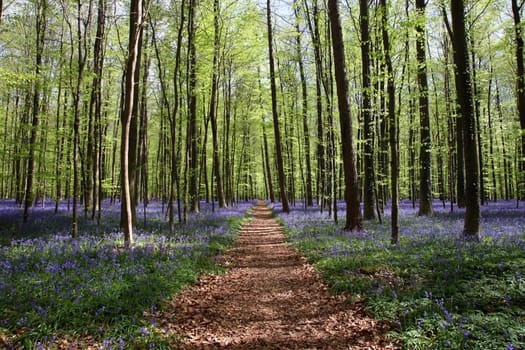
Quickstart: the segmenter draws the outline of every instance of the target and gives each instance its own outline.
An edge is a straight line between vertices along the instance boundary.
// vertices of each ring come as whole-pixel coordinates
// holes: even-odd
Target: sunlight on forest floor
[[[301,202],[290,215],[280,214],[292,243],[316,265],[336,293],[348,293],[349,299],[365,301],[369,311],[377,318],[386,318],[399,324],[394,336],[411,349],[448,348],[519,349],[525,347],[525,280],[522,275],[525,270],[525,208],[516,208],[516,201],[499,201],[482,207],[482,241],[478,244],[466,242],[460,239],[464,210],[443,208],[440,202],[434,202],[434,217],[418,217],[410,202],[401,202],[400,231],[400,245],[390,245],[390,231],[389,212],[386,208],[383,225],[376,221],[364,223],[365,230],[357,235],[345,232],[317,208],[302,209]],[[344,218],[344,211],[338,216]]]

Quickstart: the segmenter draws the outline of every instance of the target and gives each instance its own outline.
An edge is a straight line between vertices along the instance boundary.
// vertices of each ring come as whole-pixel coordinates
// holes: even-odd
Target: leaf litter
[[[391,349],[399,349],[398,345],[389,340],[385,334],[393,327],[388,322],[374,320],[367,315],[360,303],[351,303],[343,296],[330,295],[328,286],[322,281],[313,267],[291,247],[286,244],[282,228],[272,217],[271,209],[262,201],[254,207],[253,219],[242,228],[236,245],[221,257],[221,264],[229,269],[225,275],[208,275],[201,277],[196,285],[179,295],[161,310],[145,315],[157,319],[157,326],[172,339],[171,347],[178,349]]]

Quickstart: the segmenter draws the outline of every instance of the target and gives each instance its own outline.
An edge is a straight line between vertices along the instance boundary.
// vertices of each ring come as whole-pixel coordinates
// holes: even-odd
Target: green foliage
[[[205,217],[198,224],[180,228],[172,236],[156,229],[157,225],[150,223],[150,230],[138,234],[136,243],[132,249],[124,249],[121,233],[86,235],[77,241],[72,241],[67,237],[53,236],[48,239],[36,239],[14,241],[10,247],[3,247],[0,251],[0,259],[4,275],[0,280],[3,296],[0,302],[0,340],[12,339],[8,342],[29,350],[40,344],[52,348],[56,345],[51,338],[67,339],[71,343],[80,346],[76,339],[91,339],[106,346],[118,346],[119,341],[125,343],[127,348],[169,349],[168,341],[156,327],[156,320],[145,318],[144,313],[148,311],[153,312],[160,308],[183,288],[194,282],[199,275],[205,273],[221,273],[224,269],[216,264],[215,256],[226,249],[234,241],[236,232],[246,219],[239,216],[221,218]]]
[[[440,214],[433,218],[407,217],[402,224],[401,241],[398,246],[391,246],[389,240],[389,222],[371,224],[366,233],[354,235],[342,232],[329,221],[320,221],[316,225],[304,224],[311,221],[306,219],[294,221],[288,232],[289,239],[315,264],[335,293],[348,293],[349,298],[355,301],[364,301],[369,312],[379,319],[388,319],[397,325],[392,334],[393,338],[401,341],[406,349],[438,349],[449,348],[496,349],[505,348],[511,344],[515,349],[525,347],[525,279],[523,275],[525,268],[524,240],[522,220],[510,215],[508,221],[496,220],[489,225],[485,224],[485,237],[480,244],[468,243],[457,239],[457,221],[454,215]],[[510,227],[512,220],[517,220],[515,228]]]

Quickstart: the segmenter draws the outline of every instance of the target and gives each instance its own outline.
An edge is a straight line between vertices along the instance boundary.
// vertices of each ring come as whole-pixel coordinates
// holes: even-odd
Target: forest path
[[[358,305],[346,303],[344,298],[330,295],[328,288],[319,278],[313,267],[302,257],[286,244],[282,228],[272,217],[272,210],[260,201],[254,208],[253,219],[242,228],[236,245],[225,254],[222,263],[230,268],[226,275],[203,277],[194,287],[181,294],[162,311],[155,315],[158,327],[163,328],[170,334],[183,334],[176,346],[182,349],[211,349],[216,348],[239,349],[395,349],[384,337],[385,327],[365,315]]]

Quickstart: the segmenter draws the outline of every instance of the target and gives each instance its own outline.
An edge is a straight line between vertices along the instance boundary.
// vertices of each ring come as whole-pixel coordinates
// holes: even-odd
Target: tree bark
[[[268,40],[269,63],[270,69],[271,97],[272,95],[272,111],[274,131],[277,162],[280,193],[281,200],[284,214],[290,212],[286,190],[286,182],[282,152],[281,140],[279,122],[279,117],[277,107],[277,95],[275,77],[275,66],[273,52],[273,35],[271,17],[271,7],[270,0],[267,0],[267,18]]]
[[[135,74],[138,58],[140,30],[142,26],[142,4],[142,0],[131,1],[130,12],[130,17],[128,51],[128,56],[126,61],[124,101],[124,105],[121,111],[121,122],[122,126],[121,141],[121,188],[122,192],[121,199],[122,204],[121,221],[123,225],[125,244],[128,249],[133,243],[133,227],[132,204],[129,173],[136,171],[129,166],[130,129],[133,107],[138,101],[134,101],[135,78]]]
[[[190,212],[199,213],[199,197],[198,174],[198,146],[197,123],[197,97],[196,86],[197,82],[196,65],[195,22],[195,16],[197,0],[190,0],[189,4],[188,27],[188,70],[189,74],[188,81],[188,121],[187,138],[189,175],[187,179],[188,183],[188,201]]]
[[[100,172],[99,172],[101,157],[98,144],[101,142],[101,133],[102,101],[103,91],[102,93],[103,81],[102,77],[104,58],[104,43],[106,35],[105,31],[106,5],[106,0],[99,0],[98,5],[97,25],[93,56],[93,69],[94,77],[93,77],[89,111],[90,117],[90,122],[93,126],[92,132],[89,132],[88,149],[88,166],[90,174],[86,180],[91,186],[91,190],[88,186],[88,192],[92,193],[92,198],[91,219],[95,219],[96,211],[99,209],[100,201],[102,195],[99,191]]]
[[[418,215],[432,215],[433,212],[432,201],[431,164],[431,141],[428,93],[427,68],[426,55],[426,32],[425,28],[426,18],[426,0],[416,0],[416,10],[419,17],[416,26],[416,50],[418,66],[418,72],[417,76],[419,91],[420,136],[420,159],[419,157],[420,173],[419,210]]]
[[[467,41],[464,18],[465,16],[463,0],[451,0],[451,6],[454,52],[454,59],[458,74],[458,85],[456,88],[458,101],[461,106],[461,112],[463,120],[463,127],[464,147],[463,151],[465,159],[465,196],[466,212],[463,232],[462,234],[465,239],[479,241],[480,210],[479,189],[479,169],[476,136],[476,128],[472,95],[470,68]]]
[[[342,31],[337,0],[328,0],[328,7],[331,30],[335,73],[338,101],[342,146],[344,171],[345,185],[346,219],[345,230],[360,230],[362,217],[359,199],[359,194],[356,163],[353,136],[352,123],[348,95],[348,83],[346,73],[346,66]]]
[[[317,135],[317,147],[316,151],[317,165],[317,180],[316,193],[317,201],[320,206],[322,212],[324,203],[323,198],[325,190],[325,154],[324,139],[323,116],[322,93],[322,86],[321,88],[323,72],[320,47],[319,22],[319,14],[317,0],[313,0],[312,16],[310,13],[307,0],[305,0],[306,17],[314,50],[315,69],[316,97]]]
[[[391,244],[397,244],[399,237],[399,209],[398,205],[399,189],[399,156],[398,132],[399,128],[398,123],[398,116],[396,112],[395,97],[395,87],[394,74],[391,59],[391,48],[388,30],[388,11],[387,0],[380,0],[381,11],[382,15],[381,21],[383,45],[384,51],[385,63],[387,71],[387,85],[388,105],[387,103],[388,118],[390,123],[389,130],[390,156],[391,186]]]
[[[305,166],[306,177],[305,186],[305,198],[307,206],[313,206],[312,172],[311,165],[310,136],[308,117],[308,94],[303,62],[302,53],[301,32],[300,32],[298,7],[300,6],[298,0],[295,0],[295,5],[294,9],[296,20],[296,30],[297,34],[296,38],[297,54],[297,60],[299,67],[300,78],[301,82],[302,102],[303,139],[304,146]]]
[[[218,96],[217,92],[218,88],[218,82],[220,46],[220,29],[219,25],[220,7],[219,0],[214,0],[214,50],[212,74],[212,80],[210,104],[209,114],[209,118],[211,122],[212,131],[213,153],[213,165],[216,184],[216,191],[219,208],[224,208],[227,206],[224,195],[222,179],[222,173],[220,163],[219,143],[217,125],[217,100]]]
[[[25,194],[23,220],[23,222],[28,222],[29,210],[32,207],[34,199],[33,188],[34,177],[35,155],[34,156],[37,141],[38,133],[40,106],[41,71],[42,67],[46,27],[47,21],[46,17],[47,13],[47,0],[37,1],[36,28],[36,45],[35,68],[35,80],[33,93],[32,108],[31,134],[29,142],[29,153],[27,163],[27,168]]]
[[[525,199],[525,78],[524,55],[524,41],[522,33],[523,28],[521,22],[521,15],[520,15],[524,2],[518,3],[518,0],[512,0],[512,8],[514,23],[516,46],[516,54],[517,70],[516,74],[517,104],[521,130],[521,159],[520,163],[521,173],[520,179],[521,183],[520,189],[518,191],[518,198]]]
[[[375,183],[373,132],[372,123],[373,125],[373,117],[371,111],[371,90],[372,88],[370,76],[370,37],[368,0],[360,0],[360,19],[361,41],[362,75],[362,108],[361,112],[363,123],[363,134],[364,140],[363,149],[364,153],[363,158],[364,168],[363,215],[364,220],[371,220],[376,218],[374,205],[375,195],[374,197]]]
[[[79,167],[80,157],[80,141],[81,105],[84,70],[87,59],[87,27],[91,21],[92,2],[89,3],[88,18],[86,19],[81,18],[82,1],[77,1],[77,65],[78,63],[75,88],[73,96],[74,108],[73,137],[73,195],[72,228],[71,233],[73,238],[78,237],[78,206],[80,186],[80,171]],[[73,36],[71,36],[71,59],[73,56]],[[70,21],[66,19],[68,23],[71,27]],[[82,25],[84,29],[82,32]]]

